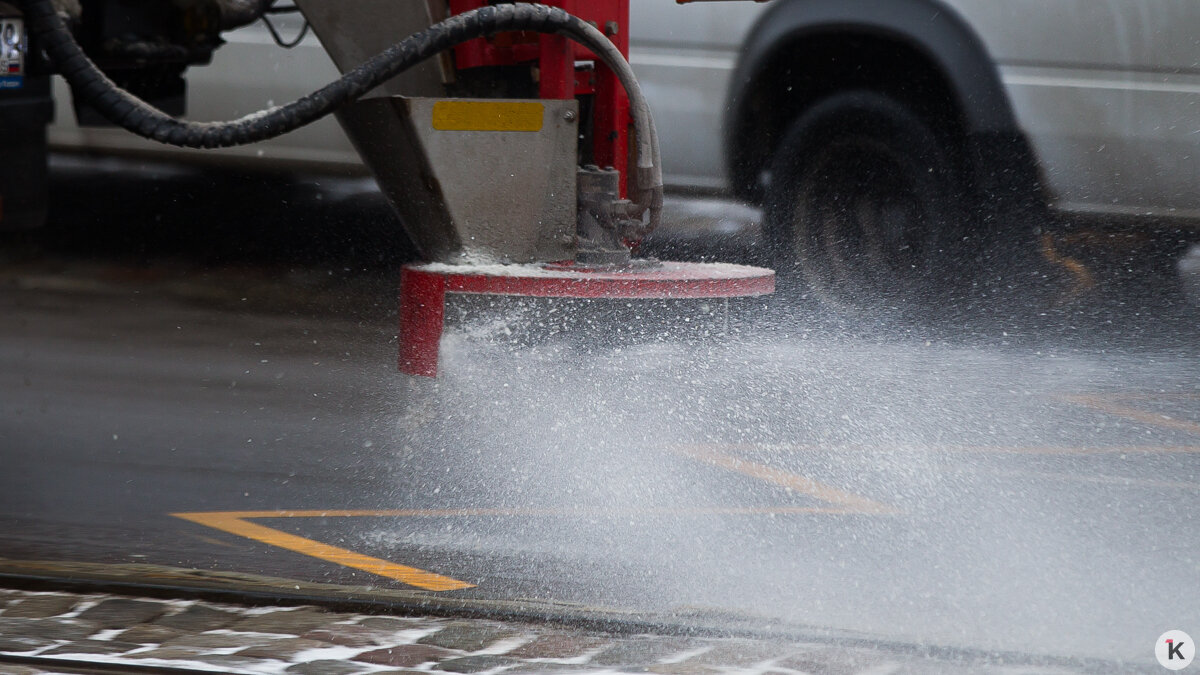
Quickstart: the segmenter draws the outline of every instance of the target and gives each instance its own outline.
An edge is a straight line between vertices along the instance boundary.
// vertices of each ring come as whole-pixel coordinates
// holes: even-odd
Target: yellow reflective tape
[[[451,101],[447,100],[434,102],[431,121],[434,129],[448,131],[498,131],[537,132],[543,128],[544,105],[538,102],[522,101],[487,101],[483,100],[463,101]]]

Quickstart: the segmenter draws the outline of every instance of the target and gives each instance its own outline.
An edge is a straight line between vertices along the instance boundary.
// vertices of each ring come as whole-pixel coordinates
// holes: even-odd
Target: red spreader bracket
[[[768,269],[732,264],[663,262],[650,267],[617,271],[574,268],[554,265],[490,265],[482,266],[431,264],[409,265],[402,268],[400,294],[399,369],[406,374],[431,377],[437,376],[439,346],[443,328],[446,293],[456,293],[536,297],[634,299],[691,299],[745,297],[771,294],[775,286],[774,272]]]

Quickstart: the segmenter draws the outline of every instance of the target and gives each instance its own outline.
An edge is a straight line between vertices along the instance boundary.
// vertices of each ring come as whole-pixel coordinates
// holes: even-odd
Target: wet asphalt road
[[[643,610],[709,609],[925,644],[1116,659],[1152,666],[1152,644],[1168,628],[1200,634],[1200,329],[1188,304],[1111,285],[1031,313],[1021,320],[923,328],[830,318],[809,303],[774,300],[742,306],[742,333],[717,342],[647,341],[615,349],[552,340],[521,349],[493,339],[504,327],[472,325],[443,341],[443,374],[435,384],[397,375],[387,266],[361,273],[373,283],[320,285],[312,279],[345,269],[275,253],[215,262],[186,254],[198,244],[145,248],[132,256],[97,245],[84,252],[61,243],[90,228],[53,228],[34,239],[9,240],[0,303],[0,444],[0,557],[127,562],[245,571],[297,579],[401,587],[474,586],[433,592],[478,597],[537,598]],[[328,560],[339,550],[377,562],[354,567]],[[139,238],[114,224],[116,237]]]

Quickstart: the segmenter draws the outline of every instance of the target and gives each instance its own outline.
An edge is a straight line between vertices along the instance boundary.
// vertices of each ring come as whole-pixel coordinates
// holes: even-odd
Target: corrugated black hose
[[[213,148],[243,145],[276,137],[313,122],[358,99],[392,77],[445,50],[472,39],[509,31],[527,31],[565,36],[589,48],[616,73],[628,95],[637,134],[639,203],[651,213],[651,226],[655,225],[661,205],[662,183],[656,135],[644,97],[627,63],[608,39],[593,26],[557,8],[523,3],[489,6],[459,14],[404,39],[324,87],[293,102],[224,122],[195,122],[172,118],[114,84],[83,52],[49,0],[23,0],[28,24],[60,74],[69,82],[75,95],[86,101],[111,122],[145,138],[180,147]]]

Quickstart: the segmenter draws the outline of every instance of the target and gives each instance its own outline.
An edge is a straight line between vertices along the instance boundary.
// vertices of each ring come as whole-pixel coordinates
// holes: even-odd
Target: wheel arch
[[[939,0],[782,0],[767,10],[750,33],[730,83],[724,138],[727,167],[734,191],[741,198],[755,200],[759,195],[759,178],[792,118],[821,95],[847,86],[889,88],[926,106],[929,114],[942,117],[948,131],[970,140],[966,159],[982,190],[993,192],[1038,190],[1038,182],[1028,145],[1020,131],[996,67],[979,37],[959,14]],[[984,157],[996,157],[998,152],[1022,164],[1015,170],[997,171],[985,164]],[[795,72],[819,64],[822,73]],[[798,86],[779,87],[779,82],[794,81]],[[1006,185],[987,185],[997,179]]]

